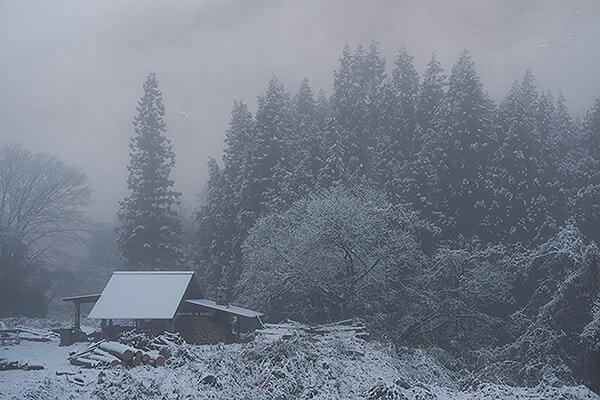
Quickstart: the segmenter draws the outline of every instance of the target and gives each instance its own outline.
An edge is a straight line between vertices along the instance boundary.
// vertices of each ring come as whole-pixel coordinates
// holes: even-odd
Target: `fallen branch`
[[[58,376],[67,375],[73,375],[77,374],[75,372],[65,371],[56,371],[56,375]]]

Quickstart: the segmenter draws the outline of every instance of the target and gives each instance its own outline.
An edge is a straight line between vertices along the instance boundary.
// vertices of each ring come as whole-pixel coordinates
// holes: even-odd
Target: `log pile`
[[[118,366],[133,367],[142,365],[161,366],[165,366],[165,357],[157,351],[146,351],[116,342],[109,342],[102,340],[89,346],[84,350],[80,352],[71,354],[68,358],[71,364],[85,368],[114,367]]]

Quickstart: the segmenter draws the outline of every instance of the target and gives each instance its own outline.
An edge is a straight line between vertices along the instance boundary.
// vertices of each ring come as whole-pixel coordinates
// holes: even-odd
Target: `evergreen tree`
[[[226,148],[223,156],[225,184],[231,188],[233,207],[239,206],[242,187],[246,178],[245,174],[245,170],[251,156],[250,151],[250,145],[254,139],[255,131],[255,124],[254,119],[246,104],[241,101],[235,101],[233,107],[231,114],[231,119],[225,137]]]
[[[316,134],[321,135],[325,131],[327,123],[331,116],[331,110],[330,103],[324,91],[320,90],[316,100],[314,117],[315,119],[314,123],[315,123]]]
[[[214,292],[217,286],[225,286],[231,288],[238,273],[237,269],[241,262],[241,243],[245,240],[246,234],[256,219],[258,205],[249,202],[250,191],[248,165],[252,155],[251,149],[255,136],[255,125],[254,118],[243,101],[235,101],[225,139],[227,146],[224,151],[223,160],[224,165],[222,170],[214,159],[209,159],[209,179],[207,183],[204,202],[200,209],[196,218],[200,226],[198,237],[198,267],[206,271],[206,285],[208,292]]]
[[[318,105],[313,96],[313,92],[307,79],[304,79],[293,101],[293,126],[295,134],[291,141],[293,148],[296,149],[293,164],[293,180],[292,187],[297,198],[301,197],[310,192],[315,188],[318,171],[323,167],[324,157],[323,138],[319,137],[318,130],[320,121],[317,117],[317,107]],[[322,103],[323,98],[319,99]]]
[[[442,135],[448,114],[448,109],[446,96],[447,78],[436,57],[432,56],[424,72],[417,100],[416,115],[416,133],[421,144],[418,152],[414,157],[412,164],[409,170],[411,178],[411,183],[405,196],[412,204],[414,208],[420,210],[423,217],[431,221],[440,220],[440,213],[446,210],[436,210],[435,205],[440,204],[439,177],[435,163],[436,156],[443,145],[442,140]]]
[[[128,166],[129,175],[127,181],[130,194],[121,202],[118,216],[120,223],[118,243],[128,269],[177,269],[180,256],[180,245],[181,223],[175,207],[181,194],[173,189],[174,181],[170,179],[170,174],[175,162],[175,157],[170,141],[165,135],[166,126],[164,120],[165,110],[155,74],[151,72],[143,85],[144,93],[138,103],[136,115],[133,122],[135,134],[130,141],[130,162]]]
[[[406,49],[401,49],[395,62],[395,67],[392,73],[387,92],[387,97],[391,107],[387,110],[389,114],[386,116],[392,123],[392,142],[398,153],[403,155],[404,159],[411,160],[420,149],[421,142],[415,134],[416,126],[416,118],[417,100],[419,92],[419,76],[413,64],[413,57],[407,54]]]
[[[195,217],[199,225],[198,234],[197,257],[197,267],[201,270],[200,279],[209,293],[214,294],[217,286],[221,285],[226,272],[225,268],[229,263],[230,248],[227,246],[233,233],[226,215],[226,199],[225,192],[228,188],[224,182],[222,170],[215,159],[211,157],[208,163],[209,178],[206,185],[204,201]]]
[[[296,95],[294,98],[293,105],[294,129],[297,131],[296,138],[297,142],[302,142],[314,132],[314,120],[316,109],[316,102],[308,79],[303,79]]]
[[[443,128],[447,110],[447,106],[445,92],[447,85],[447,78],[442,68],[434,54],[432,56],[424,72],[417,102],[416,115],[417,123],[420,129],[420,134],[423,141],[435,144]],[[425,148],[428,146],[424,145],[421,147]]]
[[[594,107],[586,114],[583,124],[583,135],[581,139],[581,148],[576,154],[577,157],[572,166],[573,170],[573,177],[576,181],[576,187],[577,191],[574,195],[573,204],[573,212],[580,228],[582,233],[588,238],[595,241],[596,243],[600,242],[600,203],[598,200],[600,197],[600,98],[598,98],[595,103]]]
[[[249,229],[257,215],[260,200],[251,201],[252,188],[248,183],[251,177],[251,172],[249,168],[253,156],[252,151],[256,133],[256,127],[254,118],[244,102],[236,101],[232,109],[230,122],[225,139],[227,146],[224,152],[223,161],[224,165],[222,175],[223,194],[220,205],[225,208],[225,217],[228,222],[228,229],[232,230],[231,235],[237,230],[243,231]],[[239,254],[234,250],[232,255]]]
[[[600,161],[600,98],[597,98],[594,106],[586,115],[584,124],[585,128],[585,132],[582,141],[583,145],[589,150],[589,154],[594,160]]]
[[[576,133],[575,124],[568,110],[566,103],[566,98],[560,93],[556,100],[554,119],[554,132],[553,139],[554,145],[553,145],[557,152],[556,158],[563,160],[573,148],[577,138],[575,134]]]
[[[221,285],[225,285],[231,290],[238,275],[241,264],[241,246],[254,222],[258,216],[261,198],[255,194],[252,182],[252,175],[253,151],[257,133],[255,119],[245,103],[239,101],[234,104],[231,120],[225,139],[227,145],[223,159],[224,163],[223,172],[221,207],[224,207],[224,223],[217,234],[224,242],[223,246],[227,249],[226,258],[221,267],[225,269]]]
[[[557,149],[556,159],[557,163],[557,175],[562,193],[564,197],[564,207],[565,219],[571,219],[570,223],[575,223],[571,217],[577,213],[575,209],[575,200],[579,189],[585,185],[584,176],[588,175],[590,168],[595,168],[582,160],[592,160],[587,157],[587,149],[584,148],[582,141],[582,125],[580,120],[576,121],[572,118],[568,110],[565,97],[560,93],[556,101],[554,126],[555,130],[553,140],[553,148]]]
[[[390,199],[395,203],[399,203],[402,199],[412,201],[406,198],[408,192],[414,192],[414,182],[412,178],[412,164],[421,145],[416,136],[416,108],[418,93],[419,77],[413,65],[412,57],[403,49],[399,52],[391,77],[386,83],[384,90],[383,105],[377,132],[378,146],[376,153],[377,174]]]
[[[373,176],[373,155],[376,144],[376,134],[380,118],[385,78],[385,61],[380,55],[375,42],[373,42],[366,53],[360,45],[353,54],[347,45],[343,51],[339,70],[334,72],[334,90],[331,102],[332,118],[338,125],[336,129],[345,144],[345,164],[348,172],[356,178],[369,178]],[[333,131],[334,127],[328,128]]]
[[[538,167],[540,190],[546,201],[548,215],[545,222],[548,230],[539,235],[539,239],[547,239],[556,232],[559,226],[563,226],[567,219],[569,187],[564,185],[564,180],[562,176],[562,167],[568,154],[571,145],[569,139],[572,133],[572,121],[566,106],[564,98],[561,94],[556,102],[550,92],[545,92],[540,97],[537,111],[541,145],[541,157],[542,163]]]
[[[292,164],[295,157],[292,141],[292,113],[290,96],[285,90],[284,86],[277,77],[273,76],[268,85],[266,93],[258,98],[258,109],[256,115],[256,136],[251,146],[252,155],[248,165],[249,182],[252,186],[249,196],[255,202],[257,215],[264,215],[267,210],[276,209],[281,210],[289,206],[294,199],[292,183]]]
[[[546,131],[546,141],[551,141],[552,117],[551,101],[545,100],[537,92],[531,72],[527,71],[522,81],[515,84],[500,106],[498,120],[500,127],[499,134],[500,144],[494,156],[494,167],[493,174],[495,193],[495,199],[499,206],[496,217],[494,230],[501,239],[511,242],[527,243],[531,241],[548,238],[555,232],[556,224],[549,211],[549,202],[545,192],[545,184],[542,180],[544,171],[550,170],[543,148],[542,131]]]
[[[327,188],[334,186],[347,185],[352,178],[347,170],[345,163],[346,155],[346,150],[343,138],[339,131],[339,126],[333,118],[328,125],[326,132],[328,147],[325,152],[326,157],[325,162],[318,174],[319,187],[323,188]]]
[[[486,177],[486,168],[491,158],[491,149],[495,140],[491,136],[492,121],[491,116],[492,103],[485,93],[473,62],[467,52],[463,52],[452,69],[447,95],[448,113],[435,162],[439,177],[439,190],[442,196],[436,207],[438,214],[442,219],[438,221],[444,230],[446,238],[461,235],[468,238],[481,233],[481,228],[490,209],[491,203],[491,195]]]

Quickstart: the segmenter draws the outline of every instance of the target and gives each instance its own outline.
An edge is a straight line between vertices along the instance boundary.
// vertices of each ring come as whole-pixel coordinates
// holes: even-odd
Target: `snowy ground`
[[[549,387],[519,388],[487,384],[461,390],[452,374],[441,366],[433,355],[420,350],[402,349],[397,351],[390,346],[376,342],[369,342],[343,335],[297,336],[282,340],[264,338],[248,344],[193,346],[187,344],[178,348],[164,369],[145,366],[128,369],[121,367],[106,369],[81,369],[68,364],[68,352],[83,349],[85,343],[61,348],[57,342],[27,342],[0,347],[0,358],[43,365],[46,369],[39,371],[0,371],[0,399],[206,399],[422,399],[458,399],[462,400],[489,399],[589,399],[600,400],[600,396],[581,386],[556,388]],[[75,372],[86,382],[83,387],[73,383],[73,376],[57,376],[57,372]]]

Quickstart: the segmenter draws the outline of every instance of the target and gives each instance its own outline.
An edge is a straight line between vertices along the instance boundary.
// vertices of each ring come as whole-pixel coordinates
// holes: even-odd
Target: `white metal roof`
[[[204,307],[211,309],[220,311],[239,316],[250,318],[254,318],[258,316],[262,316],[265,314],[255,311],[232,305],[219,305],[214,301],[206,299],[190,299],[185,302],[192,304]]]
[[[170,319],[174,317],[193,276],[193,271],[125,271],[123,272],[114,272],[112,276],[88,317],[99,319]]]

